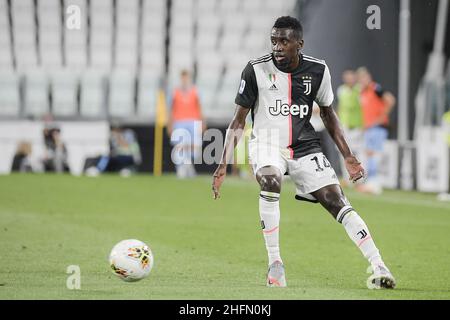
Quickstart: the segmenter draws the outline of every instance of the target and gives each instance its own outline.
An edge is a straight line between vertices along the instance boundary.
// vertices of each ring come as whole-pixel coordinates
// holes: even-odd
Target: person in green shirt
[[[338,110],[338,114],[346,136],[348,139],[350,146],[355,154],[361,161],[364,154],[363,150],[364,146],[363,125],[362,111],[360,103],[360,89],[357,83],[357,79],[355,71],[351,70],[347,70],[343,72],[342,78],[343,84],[337,88]],[[342,158],[341,164],[343,176],[342,178],[344,185],[348,185],[348,175]]]

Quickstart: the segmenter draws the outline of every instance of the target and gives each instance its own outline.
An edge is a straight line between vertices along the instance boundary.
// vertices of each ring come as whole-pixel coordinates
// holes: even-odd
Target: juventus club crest
[[[303,76],[302,78],[305,89],[303,93],[306,95],[310,95],[311,93],[311,87],[312,77],[310,76]]]

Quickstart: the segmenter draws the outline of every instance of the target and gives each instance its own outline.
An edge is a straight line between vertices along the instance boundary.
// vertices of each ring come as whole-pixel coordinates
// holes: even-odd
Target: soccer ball
[[[144,242],[134,239],[127,239],[116,244],[111,251],[109,258],[109,262],[113,273],[121,279],[127,282],[132,282],[140,280],[148,276],[153,266],[154,261],[152,253],[149,247]]]

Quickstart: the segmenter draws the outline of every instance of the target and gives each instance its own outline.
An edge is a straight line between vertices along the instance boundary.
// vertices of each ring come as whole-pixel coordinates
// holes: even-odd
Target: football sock
[[[261,220],[261,224],[265,241],[266,247],[268,253],[269,265],[271,265],[274,261],[278,261],[282,262],[280,255],[279,242],[279,224],[280,220],[279,197],[279,193],[268,192],[266,191],[261,191],[259,201],[259,208]]]
[[[367,226],[363,220],[351,206],[346,206],[340,210],[337,217],[337,221],[343,225],[347,233],[351,239],[358,247],[364,256],[369,262],[372,266],[377,265],[384,265],[380,255],[379,251],[374,242]]]

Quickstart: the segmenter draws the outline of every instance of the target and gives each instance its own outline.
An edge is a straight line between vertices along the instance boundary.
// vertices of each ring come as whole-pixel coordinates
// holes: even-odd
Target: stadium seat
[[[148,13],[150,11],[160,14],[163,13],[165,13],[167,3],[166,0],[152,0],[150,1],[143,1],[143,11],[144,13]]]
[[[223,1],[223,0],[219,2],[218,10],[222,13],[236,13],[240,7],[241,2],[245,2],[246,1],[236,0],[229,0]]]
[[[47,52],[48,44],[52,47],[57,47],[60,52],[61,50],[61,34],[62,30],[61,11],[60,0],[41,0],[37,2],[38,32],[39,38],[40,52],[41,58],[45,58]],[[53,48],[49,49],[53,52]],[[61,57],[60,59],[57,61],[61,61]]]
[[[157,74],[150,72],[145,72],[140,75],[138,85],[137,115],[141,117],[145,117],[151,121],[154,121],[156,112],[156,107],[158,90],[159,88],[160,78]]]
[[[124,69],[128,69],[134,71],[136,70],[137,64],[137,46],[135,45],[125,46],[116,46],[115,59],[115,68]]]
[[[12,52],[10,34],[10,27],[8,15],[7,4],[7,0],[0,0],[0,48],[3,48],[0,51],[0,70],[11,70],[13,65]]]
[[[157,75],[162,74],[165,70],[165,44],[166,36],[165,32],[166,14],[165,0],[159,0],[157,1],[144,1],[143,6],[141,38],[140,65],[142,72],[152,72]]]
[[[52,112],[55,116],[72,117],[78,115],[78,106],[77,99],[79,79],[77,74],[72,70],[64,69],[60,69],[52,72],[50,76],[51,80],[52,106]]]
[[[101,44],[98,41],[96,44],[92,44],[90,49],[91,53],[90,58],[90,67],[96,69],[100,69],[108,71],[112,68],[112,56],[111,43],[107,43]]]
[[[131,117],[135,114],[134,110],[135,102],[135,84],[136,80],[134,72],[127,70],[119,70],[115,69],[111,74],[109,80],[109,100],[108,98],[109,113],[108,114],[112,117],[120,118],[125,117]]]
[[[294,12],[295,8],[297,4],[297,0],[285,0],[281,2],[282,5],[281,10],[289,14],[293,12]]]
[[[172,6],[173,10],[178,11],[188,11],[193,10],[194,5],[194,1],[192,0],[172,0]]]
[[[159,50],[153,51],[152,47],[147,49],[143,48],[141,56],[141,65],[140,67],[141,71],[146,72],[151,72],[157,75],[162,74],[165,70],[165,58],[163,53]]]
[[[114,58],[115,56],[114,66],[117,68],[126,68],[135,70],[137,66],[138,56],[138,38],[139,34],[138,29],[138,21],[137,17],[139,12],[138,8],[139,0],[134,0],[130,1],[126,0],[118,0],[116,4],[117,5],[116,12],[116,19],[115,52]]]
[[[113,42],[113,0],[102,0],[98,1],[90,1],[90,28],[89,32],[90,36],[90,44],[89,48],[90,56],[90,67],[96,69],[110,70],[112,66],[113,48],[112,46]]]
[[[76,69],[84,69],[87,65],[87,25],[87,14],[80,14],[81,22],[80,29],[69,29],[67,26],[67,19],[72,16],[65,14],[64,26],[63,30],[64,30],[65,43],[64,50],[66,66]],[[86,0],[64,0],[65,8],[66,8],[70,5],[75,5],[79,7],[82,13],[87,11],[87,5]]]
[[[212,32],[210,33],[203,32],[198,34],[195,40],[195,50],[197,54],[201,54],[201,52],[208,51],[212,51],[217,50],[218,46],[218,34]]]
[[[0,73],[0,117],[4,116],[11,117],[18,117],[20,114],[20,99],[19,76],[15,72],[11,71],[2,70]]]
[[[263,10],[264,6],[264,1],[258,0],[244,0],[246,1],[242,1],[242,5],[240,8],[243,12],[248,13],[254,13],[256,14]]]
[[[214,0],[197,0],[196,7],[195,6],[196,11],[200,12],[202,17],[203,16],[205,15],[205,16],[209,13],[215,12],[218,8],[218,2],[220,1]]]
[[[80,116],[88,118],[102,118],[106,116],[106,94],[105,96],[106,88],[106,79],[104,73],[101,71],[93,69],[89,69],[82,73],[80,84]]]
[[[39,117],[50,112],[49,103],[49,81],[47,73],[41,69],[33,69],[28,71],[25,75],[24,86],[24,115],[29,116]]]

